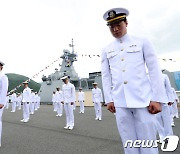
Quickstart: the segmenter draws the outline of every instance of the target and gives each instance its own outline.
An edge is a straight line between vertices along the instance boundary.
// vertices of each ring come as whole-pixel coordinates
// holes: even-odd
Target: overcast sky
[[[72,50],[68,47],[74,37],[75,50],[79,56],[77,62],[75,62],[75,68],[81,78],[84,77],[88,77],[88,72],[100,71],[100,58],[85,58],[80,55],[85,54],[101,54],[101,49],[114,39],[111,35],[106,24],[102,17],[105,11],[114,7],[125,7],[129,9],[130,13],[128,17],[128,33],[134,35],[145,36],[152,41],[159,57],[162,58],[173,58],[176,62],[167,61],[165,62],[161,60],[161,66],[169,69],[170,70],[180,70],[180,17],[179,0],[153,0],[149,1],[141,0],[0,0],[0,59],[6,64],[4,68],[4,73],[15,73],[31,77],[60,57],[63,53],[63,49],[67,49]],[[59,68],[58,63],[56,63],[47,70],[40,74],[36,81],[41,81],[42,74],[48,75],[54,72],[54,68]]]

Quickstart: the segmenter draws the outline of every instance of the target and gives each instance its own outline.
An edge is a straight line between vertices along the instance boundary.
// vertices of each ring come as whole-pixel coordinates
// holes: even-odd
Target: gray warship
[[[61,60],[62,58],[62,62],[63,63],[59,64],[60,69],[56,68],[54,73],[51,74],[47,76],[43,75],[42,78],[41,88],[40,88],[39,92],[41,99],[41,103],[47,104],[52,103],[52,97],[53,91],[56,91],[56,87],[62,87],[63,83],[61,80],[61,77],[66,76],[68,76],[70,80],[71,83],[74,84],[76,91],[78,91],[79,87],[82,87],[83,91],[87,92],[92,90],[90,89],[94,88],[92,86],[93,81],[98,83],[98,87],[102,89],[101,74],[101,72],[95,72],[89,73],[89,78],[80,78],[74,68],[73,63],[77,61],[77,56],[79,56],[75,53],[74,49],[73,38],[72,41],[69,45],[72,49],[71,53],[69,50],[65,49],[63,51],[63,55],[60,56]]]

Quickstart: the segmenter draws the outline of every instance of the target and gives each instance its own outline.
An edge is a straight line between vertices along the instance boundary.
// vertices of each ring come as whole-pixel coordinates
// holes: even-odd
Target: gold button
[[[122,58],[121,61],[124,61],[124,58]]]
[[[121,70],[124,72],[125,72],[125,70]]]
[[[122,52],[124,49],[121,49]]]
[[[124,80],[124,84],[127,84],[129,82],[125,81]]]

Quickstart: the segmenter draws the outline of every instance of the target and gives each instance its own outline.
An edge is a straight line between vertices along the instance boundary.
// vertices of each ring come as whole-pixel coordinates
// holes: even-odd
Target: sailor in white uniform
[[[178,97],[174,88],[172,88],[173,98],[172,111],[173,109],[173,118],[176,117],[174,118],[179,118],[178,109],[179,98]]]
[[[41,104],[41,102],[40,104],[41,99],[38,93],[37,94],[37,109],[39,109]]]
[[[172,104],[173,100],[173,95],[170,82],[168,76],[166,74],[162,74],[164,83],[164,86],[166,90],[166,95],[164,97],[164,102],[161,102],[162,111],[160,113],[156,114],[157,120],[157,126],[160,139],[160,141],[164,141],[162,140],[167,136],[173,135],[173,131],[171,125],[171,119],[169,105],[167,104]]]
[[[176,93],[174,88],[172,88],[173,98],[173,103],[169,105],[170,112],[171,118],[171,126],[174,127],[175,127],[174,118],[176,118],[174,117],[179,118],[178,112],[178,108],[177,105],[179,101],[179,99]]]
[[[5,106],[7,110],[9,107],[9,95],[7,93],[6,100],[6,105]]]
[[[22,96],[23,110],[23,119],[20,121],[26,123],[29,121],[30,117],[30,109],[29,104],[31,101],[31,90],[28,86],[28,81],[24,81],[26,82],[23,82],[24,86],[24,88]]]
[[[56,94],[55,93],[56,97],[55,95],[57,107],[57,115],[55,116],[60,117],[61,117],[63,113],[63,104],[60,102],[63,102],[63,93],[60,89],[59,87],[55,88],[57,89]]]
[[[103,89],[105,98],[105,102],[107,105],[107,109],[116,115],[117,126],[124,146],[127,140],[156,140],[156,135],[157,131],[156,124],[156,119],[155,114],[161,111],[161,107],[160,102],[164,102],[163,99],[165,92],[163,85],[162,75],[157,56],[156,55],[151,43],[147,39],[143,38],[135,37],[127,34],[127,29],[128,23],[126,18],[129,14],[128,10],[124,8],[114,8],[105,12],[103,18],[107,21],[107,25],[109,29],[115,40],[102,50],[102,54],[101,69],[102,73],[102,77]],[[158,154],[158,148],[131,148],[128,146],[127,148],[123,148],[126,154]],[[146,65],[150,78],[149,80],[146,70]]]
[[[39,102],[39,97],[37,92],[35,92],[35,111],[37,111],[39,106],[38,100]]]
[[[20,93],[18,93],[17,98],[18,110],[21,110],[22,97],[22,94]]]
[[[102,119],[102,111],[101,104],[102,106],[101,102],[103,102],[102,92],[100,88],[97,87],[97,83],[95,83],[97,82],[93,83],[93,87],[94,87],[92,90],[92,98],[94,105],[95,113],[96,117],[95,120],[97,120],[101,121]]]
[[[74,127],[74,118],[73,105],[75,102],[76,98],[75,93],[75,89],[74,85],[69,82],[68,76],[63,77],[61,79],[63,80],[64,84],[62,87],[63,95],[63,102],[66,115],[66,126],[63,128],[66,129],[72,130]]]
[[[4,107],[6,103],[6,98],[8,90],[8,80],[7,76],[3,73],[2,72],[2,68],[3,70],[4,63],[0,61],[0,146],[1,148],[1,144],[2,128],[2,116]]]
[[[84,103],[85,97],[84,92],[83,92],[81,87],[79,88],[78,97],[78,101],[80,105],[80,112],[78,113],[84,113]]]
[[[54,112],[57,112],[57,108],[56,99],[56,94],[55,93],[57,92],[53,91],[52,97],[53,109]]]
[[[16,107],[17,103],[16,105],[17,100],[17,96],[15,92],[13,92],[13,94],[11,96],[11,100],[12,108],[11,112],[15,112],[16,111]]]

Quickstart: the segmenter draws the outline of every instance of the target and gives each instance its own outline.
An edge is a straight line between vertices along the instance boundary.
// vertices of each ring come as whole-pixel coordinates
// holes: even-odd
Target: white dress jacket
[[[74,85],[68,82],[68,83],[63,85],[62,87],[63,95],[63,100],[65,103],[69,103],[77,101],[76,100],[75,89]]]
[[[28,87],[24,89],[22,95],[22,102],[31,102],[31,89]]]
[[[92,99],[94,103],[103,102],[102,92],[100,88],[95,88],[97,89],[93,88],[92,91]]]
[[[161,71],[156,54],[151,44],[147,39],[130,36],[127,34],[120,39],[116,39],[110,44],[105,48],[103,49],[102,54],[101,68],[102,72],[102,80],[105,99],[105,103],[114,102],[116,108],[117,107],[138,108],[142,108],[148,106],[151,101],[164,102],[165,89],[163,86],[162,74]],[[146,65],[149,75],[149,77],[147,76]]]

